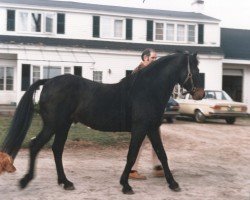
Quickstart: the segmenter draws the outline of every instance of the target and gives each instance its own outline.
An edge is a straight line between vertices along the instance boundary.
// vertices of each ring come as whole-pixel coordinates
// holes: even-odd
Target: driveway
[[[72,191],[65,191],[57,185],[57,177],[52,153],[49,149],[41,151],[37,164],[37,174],[34,180],[28,186],[25,190],[19,190],[17,185],[20,178],[25,174],[28,164],[28,150],[21,150],[15,161],[15,165],[18,170],[13,174],[3,174],[0,178],[0,195],[1,199],[35,200],[60,199],[76,200],[89,199],[103,200],[108,199],[112,200],[117,199],[121,200],[126,199],[161,200],[165,199],[174,200],[250,200],[250,125],[249,120],[238,120],[235,125],[228,125],[223,121],[216,121],[200,124],[188,121],[177,121],[173,124],[162,124],[161,130],[165,148],[169,159],[169,164],[175,178],[179,183],[182,190],[176,193],[171,191],[168,187],[164,178],[156,178],[152,176],[151,147],[148,142],[143,150],[139,168],[141,173],[147,175],[147,180],[141,181],[130,180],[130,183],[136,194],[129,196],[123,195],[119,183],[119,179],[125,165],[127,149],[121,148],[117,149],[107,148],[101,148],[87,144],[74,147],[68,145],[65,149],[64,158],[64,164],[66,173],[69,179],[75,183],[76,190]]]

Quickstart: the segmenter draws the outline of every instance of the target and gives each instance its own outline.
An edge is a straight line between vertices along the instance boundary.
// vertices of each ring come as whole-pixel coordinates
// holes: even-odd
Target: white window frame
[[[102,16],[100,18],[100,38],[107,39],[125,39],[126,31],[126,22],[125,18],[118,17]],[[122,36],[120,37],[115,37],[115,20],[121,20],[122,22]],[[106,21],[106,24],[103,23]]]
[[[44,31],[42,32],[49,34],[55,34],[56,26],[56,15],[55,13],[51,13],[47,12],[48,13],[44,13],[43,16],[44,20],[43,25],[43,29]],[[50,32],[46,30],[47,26],[47,22],[46,19],[47,17],[51,17],[52,21],[52,31]]]
[[[23,32],[30,32],[30,13],[27,11],[20,11],[18,12],[17,13],[17,19],[18,27],[18,31]],[[22,21],[21,18],[21,13],[23,13],[27,14],[27,20],[26,25],[27,23],[27,28],[26,30],[22,30],[23,26],[24,25],[20,22]]]
[[[156,41],[164,41],[165,39],[165,24],[167,23],[160,21],[155,21],[154,26],[155,27],[154,30],[154,37]],[[162,30],[163,31],[162,35],[162,39],[157,39],[157,32],[156,34],[157,30],[156,32],[157,28],[157,24],[162,24],[163,25]]]
[[[14,77],[14,67],[8,66],[1,66],[0,68],[3,69],[3,74],[4,72],[3,76],[4,74],[3,79],[3,90],[0,89],[0,91],[14,91],[14,80],[15,82]],[[11,68],[13,72],[12,77],[12,88],[11,90],[7,90],[7,68]]]
[[[72,67],[66,66],[64,66],[63,69],[63,73],[61,74],[72,74]],[[68,69],[70,71],[65,70]]]
[[[176,29],[176,42],[181,43],[186,43],[187,41],[187,36],[186,34],[187,30],[186,32],[187,27],[186,29],[186,24],[178,23],[177,22]],[[179,40],[178,37],[178,26],[180,26],[184,27],[183,36],[183,40]]]
[[[187,24],[187,43],[197,43],[198,39],[198,32],[197,25],[195,24]],[[189,41],[189,26],[194,26],[194,41]]]
[[[195,44],[198,42],[198,27],[196,23],[185,23],[169,21],[165,21],[157,20],[158,21],[154,21],[154,33],[153,38],[154,36],[154,41],[159,42],[175,43],[179,44],[181,43],[186,44],[190,43]],[[156,24],[158,23],[163,23],[163,40],[159,39],[156,38]],[[188,41],[188,26],[190,25],[194,26],[194,41]],[[174,27],[173,34],[173,39],[169,40],[167,37],[167,24],[175,26]],[[184,27],[184,31],[183,40],[178,41],[178,25],[182,26]]]
[[[31,65],[31,73],[30,71],[31,74],[30,79],[31,77],[30,83],[32,84],[36,81],[41,79],[41,66],[37,65]],[[34,77],[34,72],[39,72],[39,77]],[[35,67],[39,68],[39,71],[35,71],[34,69]]]
[[[17,31],[21,33],[41,34],[56,34],[56,13],[52,12],[40,12],[34,11],[18,10],[16,16]],[[37,14],[41,14],[41,30],[40,32],[32,31],[32,23],[33,18],[32,17],[32,13]],[[22,30],[22,25],[20,15],[21,17],[21,13],[27,13],[27,28],[26,30]],[[50,32],[46,30],[46,24],[47,26],[46,18],[50,16],[52,20],[52,31]]]
[[[57,76],[62,75],[62,67],[58,66],[43,66],[43,67],[42,71],[43,79],[52,78],[56,76],[50,76],[50,74],[48,78],[46,74],[46,78],[44,72],[45,68],[51,69],[55,68],[53,69],[60,69],[60,74],[56,75]]]
[[[171,22],[167,22],[166,25],[165,29],[164,27],[165,31],[165,34],[164,34],[166,41],[173,42],[177,41],[176,40],[176,24]],[[167,25],[173,25],[173,39],[171,40],[170,41],[167,37]]]

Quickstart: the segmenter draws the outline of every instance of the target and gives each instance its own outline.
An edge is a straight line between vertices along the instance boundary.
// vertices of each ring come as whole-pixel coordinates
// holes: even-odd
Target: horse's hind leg
[[[68,190],[72,190],[75,189],[73,183],[68,180],[65,175],[62,160],[62,156],[64,148],[65,143],[67,138],[69,129],[71,124],[70,123],[66,124],[68,123],[64,124],[59,128],[56,131],[54,142],[52,148],[56,165],[57,172],[58,176],[58,183],[59,185],[62,184],[64,185],[64,189]]]
[[[33,179],[34,174],[35,160],[38,153],[45,144],[49,141],[53,134],[50,128],[45,126],[44,126],[42,130],[37,137],[33,139],[30,143],[30,148],[29,146],[30,151],[30,155],[29,170],[27,174],[20,180],[20,186],[21,188],[25,188],[29,182]]]
[[[148,136],[157,155],[163,167],[166,179],[169,184],[169,188],[175,191],[179,191],[180,189],[178,184],[174,179],[172,174],[169,168],[167,156],[163,146],[162,141],[160,137],[159,130],[157,130],[157,131],[149,133],[148,132]]]
[[[129,174],[136,160],[140,148],[143,141],[145,137],[145,134],[143,133],[138,133],[135,132],[131,133],[131,139],[128,153],[127,158],[127,162],[124,170],[120,180],[120,183],[123,187],[122,192],[125,194],[134,194],[134,192],[128,182],[128,180]]]

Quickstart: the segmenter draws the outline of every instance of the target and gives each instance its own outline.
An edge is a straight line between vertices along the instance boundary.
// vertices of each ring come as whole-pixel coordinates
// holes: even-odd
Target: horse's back
[[[120,131],[122,128],[122,122],[124,116],[122,115],[123,111],[121,107],[121,84],[107,84],[97,83],[84,78],[72,75],[62,75],[49,80],[44,86],[40,99],[40,112],[43,118],[50,121],[60,119],[75,122],[75,123],[80,122],[94,129],[105,131]]]

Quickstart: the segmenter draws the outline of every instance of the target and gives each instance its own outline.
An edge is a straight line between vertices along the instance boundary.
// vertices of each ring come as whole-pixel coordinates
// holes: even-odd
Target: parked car
[[[205,97],[201,100],[197,101],[192,99],[192,96],[189,94],[185,95],[182,99],[177,99],[178,102],[180,107],[179,111],[181,116],[189,116],[193,117],[196,121],[196,122],[203,123],[208,118],[216,118],[225,119],[225,121],[229,124],[234,124],[236,120],[237,117],[243,117],[248,115],[247,112],[247,105],[243,103],[233,101],[229,95],[224,91],[210,90],[205,90]]]
[[[178,115],[179,115],[179,106],[178,102],[173,99],[171,96],[164,111],[163,119],[167,119],[165,120],[169,123],[173,123],[173,119]]]

